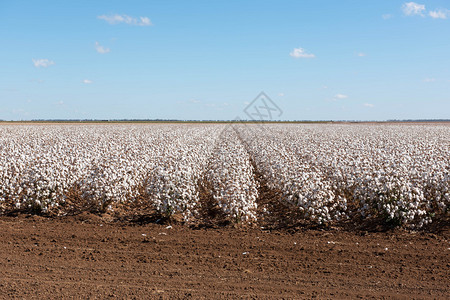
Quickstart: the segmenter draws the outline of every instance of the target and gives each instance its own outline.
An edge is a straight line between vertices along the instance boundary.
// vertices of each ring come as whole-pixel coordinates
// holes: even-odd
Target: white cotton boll
[[[327,125],[308,125],[268,124],[263,131],[257,126],[247,126],[237,129],[246,146],[235,140],[236,133],[225,134],[228,150],[220,151],[219,159],[211,167],[225,182],[220,182],[220,189],[227,181],[232,189],[217,194],[229,203],[236,194],[242,203],[238,204],[242,213],[250,217],[257,194],[257,185],[254,181],[253,167],[249,161],[250,156],[270,188],[280,190],[287,200],[303,209],[317,209],[313,217],[323,214],[323,220],[338,218],[340,212],[347,212],[351,208],[337,202],[343,201],[339,195],[349,195],[349,200],[361,203],[360,213],[370,210],[376,215],[386,211],[402,218],[400,222],[419,222],[428,215],[445,211],[449,200],[449,175],[443,172],[448,165],[448,148],[441,138],[448,135],[448,128],[440,126],[378,126],[375,132],[371,126]],[[215,148],[221,129],[216,131],[199,126],[194,129],[176,125],[172,128],[128,125],[100,126],[70,126],[59,127],[47,126],[44,131],[39,126],[0,128],[0,137],[4,148],[0,148],[0,193],[20,202],[24,199],[41,199],[46,207],[56,208],[74,184],[81,184],[85,197],[94,200],[110,194],[112,201],[125,201],[138,195],[137,186],[146,180],[145,190],[158,208],[170,206],[180,210],[191,209],[198,200],[196,180],[204,174],[212,152],[220,148]],[[395,206],[385,206],[393,201],[399,201]],[[149,172],[153,177],[146,179]]]

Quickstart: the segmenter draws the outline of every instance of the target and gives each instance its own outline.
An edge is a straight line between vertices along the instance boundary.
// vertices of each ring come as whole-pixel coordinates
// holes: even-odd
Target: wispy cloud
[[[151,21],[148,17],[137,17],[139,18],[129,16],[127,15],[122,15],[117,14],[113,15],[101,15],[96,18],[103,20],[112,25],[122,23],[130,25],[141,26],[149,26],[153,25]]]
[[[97,42],[95,42],[95,48],[97,52],[101,54],[105,54],[111,51],[109,50],[111,49],[102,46]]]
[[[402,10],[405,15],[410,16],[419,15],[424,16],[425,9],[426,11],[425,5],[416,3],[414,2],[407,2],[402,5]]]
[[[357,56],[360,57],[364,57],[367,55],[365,53],[361,52],[357,53]]]
[[[280,97],[283,97],[285,94],[281,92],[277,95]]]
[[[296,58],[314,58],[315,56],[314,54],[306,53],[304,49],[302,48],[294,48],[294,49],[291,53],[290,51],[290,56]]]
[[[385,20],[393,18],[393,15],[391,14],[384,14],[383,13],[382,18]]]
[[[450,14],[450,10],[444,8],[432,10],[428,12],[427,11],[425,5],[414,2],[405,2],[402,6],[402,10],[404,15],[408,16],[412,16],[419,15],[423,17],[427,15],[432,18],[435,19],[447,19]]]
[[[48,59],[32,59],[33,63],[36,68],[42,67],[46,68],[50,66],[55,64],[55,62]]]
[[[93,83],[93,81],[88,79],[84,79],[82,82],[85,84],[89,84]]]
[[[434,19],[447,19],[447,18],[449,14],[449,10],[447,9],[443,10],[443,9],[440,10],[430,11],[429,14],[430,17]]]
[[[336,94],[334,98],[335,99],[347,99],[348,97],[348,95],[342,94]]]
[[[422,81],[427,82],[434,82],[437,80],[434,78],[426,78]]]
[[[366,107],[373,108],[374,106],[374,104],[366,103],[364,103],[365,108]]]

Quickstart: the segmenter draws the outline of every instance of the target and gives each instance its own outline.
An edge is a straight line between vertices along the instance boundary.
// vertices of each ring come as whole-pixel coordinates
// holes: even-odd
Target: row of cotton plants
[[[235,127],[244,141],[259,170],[265,178],[269,187],[281,193],[284,200],[298,207],[303,213],[304,218],[311,221],[319,223],[325,223],[334,220],[339,220],[347,218],[347,203],[345,198],[337,194],[333,191],[331,183],[327,180],[321,169],[305,156],[301,155],[296,155],[291,151],[292,141],[287,136],[285,131],[273,131],[278,128],[270,125],[236,125]]]
[[[421,227],[442,216],[447,217],[450,200],[450,126],[446,125],[280,124],[234,124],[230,126],[215,124],[130,124],[96,125],[77,124],[73,125],[0,125],[0,211],[20,210],[55,213],[62,215],[84,206],[90,210],[105,211],[144,201],[162,214],[169,215],[181,213],[187,221],[197,214],[197,209],[202,205],[199,196],[199,184],[204,180],[209,182],[210,192],[226,214],[236,220],[255,222],[259,183],[255,179],[253,162],[269,187],[276,191],[282,199],[298,207],[305,219],[318,223],[324,223],[348,219],[379,220],[400,226]]]
[[[0,208],[4,210],[19,209],[65,214],[75,200],[103,211],[110,209],[117,204],[134,201],[137,197],[146,197],[157,210],[164,213],[182,212],[186,217],[192,214],[191,210],[198,198],[196,187],[198,178],[220,131],[220,127],[210,126],[148,125],[33,125],[29,126],[0,126]]]
[[[251,163],[249,154],[244,147],[232,127],[229,126],[222,132],[214,153],[210,161],[205,179],[211,183],[213,196],[215,200],[222,209],[226,215],[239,222],[247,222],[256,221],[257,217],[256,213],[257,205],[256,201],[258,197],[258,184],[255,179],[254,169]]]
[[[301,210],[307,211],[305,216],[319,222],[325,222],[357,215],[364,219],[373,218],[380,218],[388,223],[412,227],[421,227],[439,216],[448,216],[450,177],[450,126],[424,125],[322,125],[279,125],[247,126],[242,132],[248,142],[249,147],[264,172],[274,187],[281,190],[286,200],[297,204]]]
[[[181,139],[175,140],[168,140],[168,147],[164,153],[159,157],[160,163],[144,182],[146,192],[158,210],[167,215],[171,215],[175,213],[182,213],[186,222],[197,214],[197,210],[200,206],[198,185],[204,174],[218,136],[223,126],[204,126],[202,127],[189,127],[183,130]]]

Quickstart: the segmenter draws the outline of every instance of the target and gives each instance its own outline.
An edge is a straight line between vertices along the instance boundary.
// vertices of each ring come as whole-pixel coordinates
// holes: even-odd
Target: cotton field
[[[279,196],[275,201],[286,202],[306,221],[319,224],[333,224],[348,220],[363,221],[377,220],[398,226],[419,228],[439,218],[447,218],[450,199],[450,126],[443,124],[426,125],[360,124],[96,124],[0,125],[0,213],[16,211],[61,215],[70,214],[83,209],[99,212],[122,213],[139,201],[162,215],[182,215],[186,223],[199,221],[199,211],[204,203],[199,190],[207,188],[217,205],[234,223],[257,223],[259,216],[260,187],[263,182]]]

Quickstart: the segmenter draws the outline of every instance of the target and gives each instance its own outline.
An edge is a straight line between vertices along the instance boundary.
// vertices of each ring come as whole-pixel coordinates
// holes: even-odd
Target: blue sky
[[[141,118],[182,119],[224,119],[245,118],[244,109],[262,90],[283,110],[282,120],[369,120],[432,118],[450,118],[450,2],[446,0],[418,1],[375,0],[359,1],[312,0],[308,1],[210,1],[36,1],[0,0],[0,119],[9,120],[88,118],[99,119]]]

